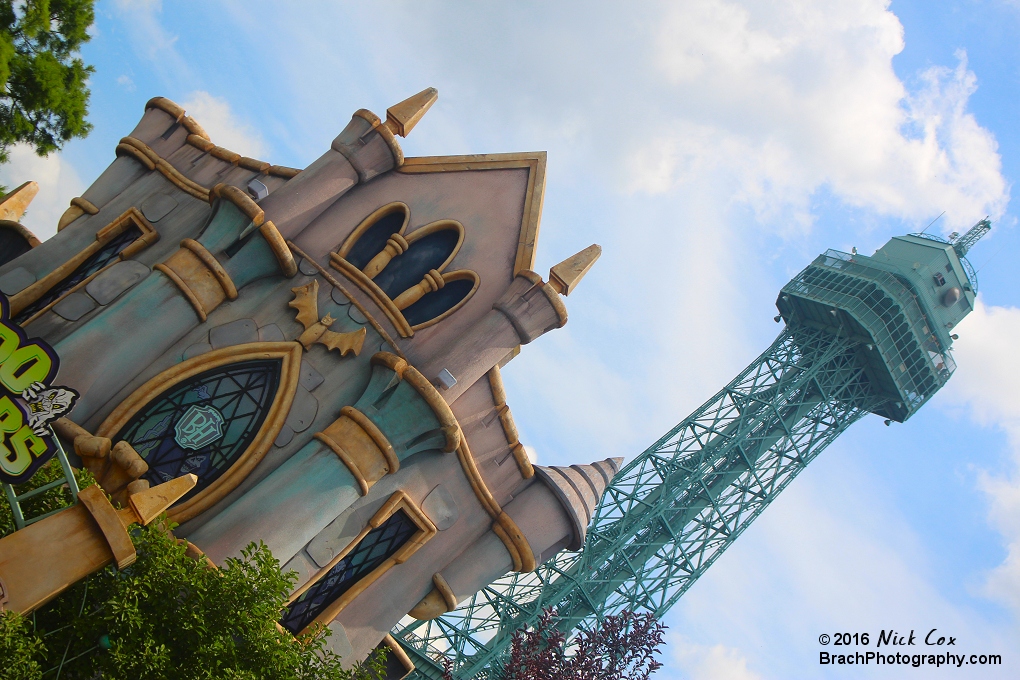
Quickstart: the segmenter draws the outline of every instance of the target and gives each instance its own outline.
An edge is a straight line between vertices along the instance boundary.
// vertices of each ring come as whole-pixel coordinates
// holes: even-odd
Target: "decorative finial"
[[[0,199],[0,220],[6,220],[18,222],[31,202],[38,192],[39,188],[38,184],[32,180],[24,183]]]
[[[435,103],[438,97],[438,90],[430,87],[407,99],[387,109],[387,118],[384,124],[396,135],[406,137],[431,106]]]
[[[186,474],[161,484],[129,496],[129,504],[141,524],[146,525],[165,511],[174,503],[185,495],[196,486],[198,479],[195,474]]]
[[[601,246],[593,244],[573,256],[554,266],[549,273],[549,284],[559,293],[566,296],[572,291],[601,255]]]

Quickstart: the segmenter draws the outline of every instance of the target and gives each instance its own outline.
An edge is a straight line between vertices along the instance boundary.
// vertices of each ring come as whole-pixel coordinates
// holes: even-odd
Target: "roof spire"
[[[572,291],[600,256],[602,251],[601,246],[593,244],[573,256],[554,266],[549,273],[549,284],[559,293],[566,296]]]
[[[24,183],[1,198],[0,199],[0,220],[6,220],[18,222],[31,202],[38,192],[39,188],[38,184],[32,180]]]
[[[402,137],[406,137],[431,106],[435,103],[438,97],[438,91],[434,88],[430,87],[407,99],[387,109],[387,118],[384,124],[391,132]]]

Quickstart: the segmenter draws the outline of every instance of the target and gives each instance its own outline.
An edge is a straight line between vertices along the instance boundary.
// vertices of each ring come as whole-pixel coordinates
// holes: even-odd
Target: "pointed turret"
[[[600,256],[602,251],[601,246],[593,244],[573,256],[554,266],[549,273],[549,284],[559,293],[565,296],[569,295],[584,276],[591,268]]]
[[[24,183],[1,198],[0,199],[0,220],[5,220],[18,222],[39,190],[38,184],[32,180]]]
[[[438,90],[430,87],[407,99],[387,109],[387,118],[384,124],[396,135],[406,137],[417,123],[434,103],[438,97]]]
[[[606,488],[619,470],[623,460],[622,458],[610,458],[585,465],[573,465],[568,467],[554,466],[535,466],[536,473],[553,491],[568,511],[574,530],[573,540],[567,547],[571,550],[577,550],[584,544],[587,526],[590,522],[597,504]]]

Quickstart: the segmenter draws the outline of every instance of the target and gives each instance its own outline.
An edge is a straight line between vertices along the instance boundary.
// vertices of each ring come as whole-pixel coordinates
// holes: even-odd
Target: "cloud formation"
[[[191,93],[181,105],[206,131],[215,144],[249,157],[264,158],[267,154],[267,146],[258,130],[237,118],[226,98],[216,96],[204,91],[196,91]]]
[[[1006,471],[1001,473],[980,472],[979,483],[989,502],[989,521],[1000,532],[1007,552],[1006,559],[986,576],[985,593],[994,601],[1006,603],[1020,617],[1020,395],[1016,387],[1020,382],[1020,359],[1015,340],[1020,336],[1020,308],[987,306],[979,299],[976,308],[958,328],[960,336],[955,353],[958,363],[966,368],[954,374],[947,396],[949,403],[964,407],[973,420],[986,427],[998,429],[1005,433],[1009,448]]]

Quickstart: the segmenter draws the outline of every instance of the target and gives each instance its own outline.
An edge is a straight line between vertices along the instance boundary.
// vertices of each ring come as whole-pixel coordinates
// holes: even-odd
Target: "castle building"
[[[526,344],[568,321],[563,300],[600,255],[593,245],[552,269],[547,282],[533,271],[547,164],[544,153],[405,158],[395,137],[406,135],[438,96],[429,89],[389,109],[386,120],[360,109],[321,157],[302,170],[270,165],[217,146],[179,106],[161,97],[150,100],[137,127],[115,147],[117,158],[65,212],[56,235],[41,244],[11,222],[1,224],[0,290],[10,298],[10,314],[30,336],[46,339],[62,359],[55,383],[73,388],[81,397],[58,433],[114,499],[193,473],[198,483],[168,510],[181,535],[218,563],[258,540],[300,578],[280,625],[296,635],[318,624],[331,626],[333,648],[353,660],[364,658],[402,617],[436,618],[510,570],[529,571],[564,548],[579,548],[597,500],[619,467],[619,459],[561,468],[534,466],[519,441],[499,371]]]

